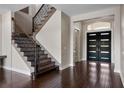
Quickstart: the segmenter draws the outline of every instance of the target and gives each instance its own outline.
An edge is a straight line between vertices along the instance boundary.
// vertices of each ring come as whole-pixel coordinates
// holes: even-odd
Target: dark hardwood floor
[[[114,73],[113,71],[114,67],[113,64],[102,63],[90,62],[77,62],[75,65],[75,67],[70,67],[64,70],[59,72],[57,71],[51,71],[45,74],[40,75],[35,81],[32,81],[29,76],[25,75],[15,72],[7,71],[9,70],[0,69],[0,87],[7,88],[5,87],[20,88],[122,88],[123,86],[120,77],[119,73]]]

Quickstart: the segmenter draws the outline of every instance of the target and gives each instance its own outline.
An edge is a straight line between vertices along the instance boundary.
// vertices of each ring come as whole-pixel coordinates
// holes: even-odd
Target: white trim
[[[21,69],[11,67],[3,66],[2,68],[6,69],[7,70],[14,71],[18,73],[24,74],[30,76],[31,76],[31,73],[27,72],[29,71],[19,70]]]
[[[69,66],[73,67],[74,65],[74,63],[71,63]]]
[[[61,65],[59,68],[59,70],[63,70],[69,67],[74,67],[74,64],[68,64],[70,65],[66,65],[62,67]]]
[[[60,66],[59,70],[63,70],[71,66],[69,65],[64,65],[66,66],[61,67],[63,66]]]
[[[119,73],[120,73],[120,70],[116,69],[114,69],[114,72]]]
[[[112,31],[112,27],[111,29],[105,29],[93,30],[86,30],[86,32],[101,32],[108,31]]]

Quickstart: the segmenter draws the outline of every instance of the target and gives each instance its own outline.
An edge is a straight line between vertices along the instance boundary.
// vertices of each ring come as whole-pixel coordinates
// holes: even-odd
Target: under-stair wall
[[[12,44],[12,68],[10,68],[14,71],[28,75],[32,76],[31,75],[31,70],[25,62],[23,58],[21,57],[24,56],[20,53],[19,52],[17,48],[16,48],[14,44]]]

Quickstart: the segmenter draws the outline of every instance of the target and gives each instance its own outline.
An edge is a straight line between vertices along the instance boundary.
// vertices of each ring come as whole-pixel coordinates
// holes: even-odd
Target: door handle
[[[99,53],[100,49],[98,46],[96,50],[97,51],[98,51]]]
[[[100,52],[100,47],[98,51]]]
[[[99,48],[97,47],[96,51],[99,51]]]

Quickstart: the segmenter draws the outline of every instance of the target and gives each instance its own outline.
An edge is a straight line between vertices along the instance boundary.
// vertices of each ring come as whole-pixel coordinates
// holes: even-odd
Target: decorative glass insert
[[[92,23],[87,26],[87,30],[95,30],[106,29],[110,29],[111,27],[111,23],[107,22],[94,22],[96,23]]]

